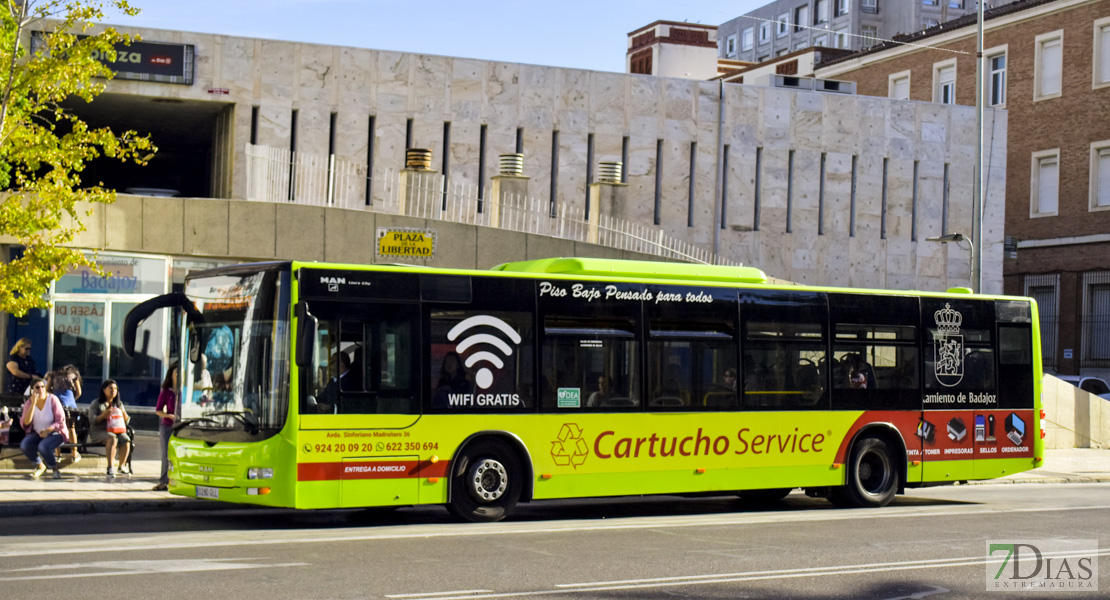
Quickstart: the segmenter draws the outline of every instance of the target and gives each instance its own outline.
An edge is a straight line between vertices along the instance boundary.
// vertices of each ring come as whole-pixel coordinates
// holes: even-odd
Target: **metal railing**
[[[582,207],[559,204],[554,206],[546,199],[507,194],[495,199],[491,187],[480,190],[477,185],[451,182],[437,172],[418,173],[387,170],[376,183],[368,180],[366,167],[333,156],[313,155],[247,144],[247,201],[303,204],[362,210],[487,227],[589,243],[686,262],[740,266],[738,262],[725,260],[708,250],[668,235],[659,228],[601,214],[587,215]],[[365,190],[374,191],[370,203],[365,200]]]

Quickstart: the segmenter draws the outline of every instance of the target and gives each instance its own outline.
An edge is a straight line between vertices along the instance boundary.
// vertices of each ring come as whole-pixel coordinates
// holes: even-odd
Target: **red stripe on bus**
[[[444,477],[448,471],[448,461],[441,461],[434,464],[429,461],[348,461],[344,462],[314,463],[298,463],[298,481],[320,481],[370,479],[396,479],[410,477]]]

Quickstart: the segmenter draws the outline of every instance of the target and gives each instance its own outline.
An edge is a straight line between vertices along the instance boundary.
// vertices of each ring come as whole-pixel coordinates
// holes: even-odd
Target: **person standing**
[[[6,390],[8,394],[24,395],[31,383],[33,377],[40,375],[36,368],[34,360],[31,355],[32,343],[29,338],[21,338],[16,342],[11,351],[6,366],[9,376]]]
[[[117,383],[109,378],[102,383],[98,397],[89,407],[90,430],[89,437],[89,444],[104,444],[108,461],[107,478],[114,478],[116,473],[114,466],[117,463],[122,471],[127,462],[131,447],[131,440],[125,429],[130,418],[119,396]],[[120,451],[118,463],[115,461],[117,450]]]
[[[168,445],[172,432],[172,428],[178,413],[178,366],[175,362],[170,367],[162,384],[161,391],[156,404],[155,414],[160,418],[159,427],[159,432],[161,459],[161,472],[159,482],[152,490],[156,491],[167,491],[169,480],[168,474],[169,470]]]
[[[68,433],[65,422],[65,414],[60,400],[55,395],[47,393],[45,380],[33,376],[31,383],[31,393],[23,406],[21,423],[26,433],[20,448],[35,467],[30,477],[38,479],[48,467],[53,470],[53,479],[60,479],[61,475],[54,455],[57,448],[68,440]]]
[[[47,391],[57,396],[61,402],[65,411],[67,428],[69,433],[69,439],[76,443],[75,416],[78,409],[76,401],[82,395],[82,382],[79,371],[74,365],[69,364],[48,374],[47,379]],[[72,450],[72,459],[75,464],[82,458],[76,446]]]

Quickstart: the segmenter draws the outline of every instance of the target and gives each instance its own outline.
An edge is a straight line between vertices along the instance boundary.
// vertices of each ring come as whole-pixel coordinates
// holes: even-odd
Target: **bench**
[[[25,435],[20,420],[22,413],[23,398],[18,396],[2,395],[0,399],[0,406],[8,406],[13,422],[10,429],[7,445],[0,447],[0,459],[10,458],[23,455],[20,445]],[[104,442],[94,443],[89,443],[90,421],[85,411],[76,411],[74,415],[74,428],[77,440],[65,443],[60,446],[59,452],[64,454],[76,448],[79,453],[106,457],[106,450]],[[127,433],[131,440],[131,450],[128,455],[127,464],[128,473],[133,473],[132,462],[136,445],[136,436],[133,428],[128,424]]]

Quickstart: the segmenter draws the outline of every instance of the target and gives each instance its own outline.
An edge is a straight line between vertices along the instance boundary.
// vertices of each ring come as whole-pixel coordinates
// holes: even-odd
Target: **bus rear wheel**
[[[828,499],[839,506],[856,507],[881,507],[891,503],[897,491],[899,474],[889,444],[878,437],[866,437],[857,442],[853,447],[847,467],[847,481],[845,486],[833,490]]]
[[[522,470],[517,454],[503,442],[491,439],[478,441],[467,447],[457,458],[451,468],[451,497],[447,507],[450,512],[460,519],[473,522],[491,522],[503,520],[515,506],[520,498],[522,487]]]

